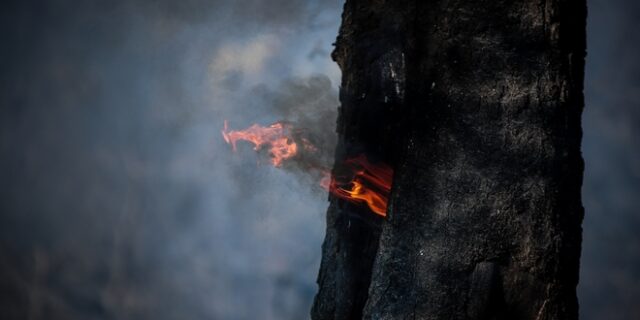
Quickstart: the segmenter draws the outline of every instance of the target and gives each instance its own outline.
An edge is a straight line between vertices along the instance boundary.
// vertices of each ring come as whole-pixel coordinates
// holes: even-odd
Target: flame
[[[238,150],[236,145],[239,140],[250,142],[254,145],[254,150],[257,151],[268,145],[272,164],[277,167],[281,166],[284,161],[293,157],[298,153],[298,147],[290,135],[291,126],[282,122],[277,122],[267,127],[265,127],[255,124],[244,130],[229,130],[227,121],[225,119],[222,134],[226,142],[232,146],[233,151]]]
[[[349,159],[344,163],[355,169],[353,172],[353,177],[347,184],[342,184],[331,178],[331,174],[327,172],[320,183],[321,186],[335,196],[354,203],[366,203],[369,208],[375,213],[384,217],[386,216],[388,197],[390,192],[393,170],[388,166],[384,164],[372,165],[363,154],[357,157]],[[345,189],[344,185],[349,186]]]
[[[390,193],[393,170],[388,165],[381,163],[373,164],[369,162],[366,156],[361,155],[348,159],[343,163],[349,170],[350,177],[347,183],[337,181],[328,169],[319,168],[323,177],[320,182],[320,186],[335,196],[353,203],[364,203],[375,213],[383,217],[386,216],[388,198]],[[246,141],[252,143],[256,151],[268,146],[272,164],[276,167],[280,167],[284,161],[291,159],[298,154],[298,145],[292,137],[292,127],[289,123],[278,122],[266,127],[255,124],[244,130],[229,130],[227,121],[225,119],[222,134],[226,142],[232,146],[232,150],[236,151],[238,141]],[[300,138],[302,151],[313,153],[318,150],[307,138]]]

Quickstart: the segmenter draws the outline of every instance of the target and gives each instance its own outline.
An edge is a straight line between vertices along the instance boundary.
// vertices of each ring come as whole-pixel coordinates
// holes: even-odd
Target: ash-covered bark
[[[318,281],[320,288],[312,312],[312,319],[578,319],[578,306],[576,297],[583,211],[580,198],[583,164],[580,152],[586,6],[584,0],[512,1],[489,0],[481,1],[347,1],[334,57],[343,70],[337,163],[346,156],[363,152],[394,165],[395,173],[387,220],[383,220],[336,199],[331,199],[322,264]]]
[[[339,140],[336,152],[334,173],[340,173],[342,163],[349,157],[365,154],[372,161],[382,161],[390,164],[395,163],[400,137],[395,134],[401,121],[399,109],[404,107],[406,81],[404,48],[406,43],[404,20],[410,9],[407,5],[399,2],[395,5],[391,3],[382,4],[360,3],[347,1],[343,15],[343,22],[333,56],[343,71],[340,97],[342,105],[339,110],[338,127]],[[360,319],[367,300],[373,262],[377,252],[383,218],[374,214],[366,207],[354,205],[332,196],[327,216],[327,232],[323,247],[323,257],[318,279],[319,291],[314,302],[312,313],[313,319]],[[387,12],[391,7],[394,12]]]

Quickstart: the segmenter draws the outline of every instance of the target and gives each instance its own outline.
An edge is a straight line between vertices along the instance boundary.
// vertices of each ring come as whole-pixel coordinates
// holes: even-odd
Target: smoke
[[[326,195],[317,194],[297,173],[256,165],[257,157],[246,147],[233,154],[220,135],[224,118],[239,127],[256,122],[263,123],[289,117],[311,129],[323,141],[335,133],[335,124],[324,117],[337,107],[338,69],[327,55],[338,28],[340,3],[331,1],[291,1],[119,1],[99,4],[67,1],[6,3],[2,13],[0,145],[0,318],[65,319],[305,319],[313,297],[322,241]],[[324,53],[311,55],[320,43]],[[305,97],[297,95],[297,89],[306,91]]]
[[[330,164],[335,127],[339,70],[328,56],[339,25],[341,2],[325,0],[147,1],[4,1],[0,16],[0,223],[0,319],[306,319],[317,278],[327,196],[308,187],[312,182],[295,166],[284,170],[256,164],[261,160],[247,144],[233,154],[219,133],[226,118],[234,129],[286,119],[304,127],[322,149],[321,162]],[[583,151],[586,163],[584,198],[586,210],[580,293],[582,319],[637,319],[640,260],[638,221],[640,182],[638,95],[638,6],[636,2],[590,0],[589,30]]]
[[[583,120],[583,154],[586,164],[583,191],[585,214],[580,284],[578,289],[582,319],[639,319],[640,315],[637,298],[640,294],[640,237],[637,231],[639,224],[640,201],[637,196],[640,192],[640,147],[638,140],[640,133],[640,77],[640,44],[640,36],[635,32],[640,26],[640,4],[636,1],[619,0],[613,1],[591,0],[589,4],[589,14],[587,31],[588,49],[585,88],[586,105]]]
[[[335,130],[327,130],[327,128],[335,128],[338,101],[336,88],[332,87],[331,80],[323,75],[316,75],[306,78],[294,78],[285,80],[275,91],[259,85],[251,91],[251,96],[267,107],[265,115],[261,117],[263,122],[257,121],[266,129],[268,124],[274,119],[284,127],[290,143],[296,145],[296,150],[292,157],[287,156],[284,160],[276,160],[274,164],[281,169],[287,170],[296,174],[304,180],[317,187],[324,173],[328,172],[331,166],[334,152],[337,141]],[[259,146],[258,151],[265,151],[257,157],[263,161],[276,155],[269,154],[270,146],[263,148]],[[233,142],[235,147],[239,143]]]

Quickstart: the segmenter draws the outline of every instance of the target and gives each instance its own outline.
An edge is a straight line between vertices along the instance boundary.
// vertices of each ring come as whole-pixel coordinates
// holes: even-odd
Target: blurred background
[[[281,170],[264,164],[248,145],[241,145],[234,154],[219,134],[226,118],[233,129],[285,119],[314,123],[329,135],[333,135],[340,72],[329,56],[339,26],[342,0],[236,0],[74,1],[3,1],[0,19],[0,319],[307,319],[319,266],[327,197],[309,178],[293,170]],[[579,296],[582,319],[640,319],[640,140],[640,2],[629,0],[589,0],[588,53],[585,87],[586,100],[583,149],[586,165],[583,199],[586,210]]]

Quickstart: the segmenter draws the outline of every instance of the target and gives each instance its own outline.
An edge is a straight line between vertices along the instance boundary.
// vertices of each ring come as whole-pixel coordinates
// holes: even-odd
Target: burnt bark
[[[580,151],[581,133],[580,118],[584,103],[582,91],[585,50],[585,0],[506,0],[366,1],[346,0],[334,57],[343,72],[338,129],[339,137],[334,172],[339,171],[341,162],[350,156],[365,153],[368,157],[391,164],[395,171],[387,217],[382,219],[364,208],[330,197],[323,257],[318,279],[319,289],[312,310],[312,319],[578,319],[578,304],[576,299],[583,213],[580,191],[584,166]]]

